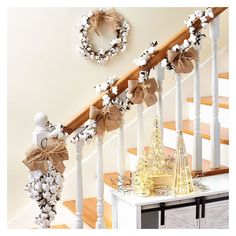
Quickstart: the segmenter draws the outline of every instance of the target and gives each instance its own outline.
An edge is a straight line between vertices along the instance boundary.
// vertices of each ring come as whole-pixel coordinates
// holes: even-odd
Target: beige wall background
[[[27,169],[22,163],[24,153],[31,143],[31,134],[34,128],[33,117],[37,112],[42,111],[46,113],[51,121],[62,123],[75,114],[95,96],[93,86],[105,80],[109,75],[122,75],[134,67],[133,60],[147,47],[150,40],[156,40],[161,44],[181,29],[187,16],[196,10],[195,8],[116,8],[129,22],[131,26],[127,50],[115,57],[104,67],[91,61],[87,61],[77,54],[75,48],[78,44],[78,40],[75,27],[83,13],[87,12],[88,8],[9,8],[8,13],[8,127],[8,219],[14,217],[30,201],[24,191],[24,185],[27,181]],[[228,43],[228,11],[221,16],[221,36],[219,42],[219,48],[225,47]],[[201,55],[203,60],[210,56],[210,42],[209,37],[205,40]],[[171,73],[167,73],[164,85],[166,91],[174,86],[174,81]],[[74,150],[72,145],[68,143],[71,159],[67,164],[67,172],[75,163]],[[106,40],[95,38],[97,45],[105,47],[109,44],[111,35],[108,34]],[[132,111],[129,115],[130,120],[133,116]],[[209,36],[208,29],[205,34]]]

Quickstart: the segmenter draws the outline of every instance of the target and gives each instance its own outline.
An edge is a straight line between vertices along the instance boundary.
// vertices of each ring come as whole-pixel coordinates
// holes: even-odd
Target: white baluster
[[[122,175],[123,177],[125,173],[125,153],[124,136],[124,129],[123,127],[124,119],[122,118],[119,129],[118,140],[118,155],[117,159],[118,175],[118,181]]]
[[[97,157],[97,216],[96,227],[97,229],[101,229],[104,228],[104,221],[103,217],[104,211],[104,188],[103,163],[103,138],[102,136],[98,136],[97,139],[98,156]]]
[[[220,123],[218,119],[218,72],[217,51],[217,40],[219,36],[219,17],[216,17],[210,24],[211,42],[212,40],[211,46],[212,44],[212,103],[213,101],[212,108],[212,112],[213,118],[212,116],[211,131],[211,166],[212,168],[216,168],[220,167]]]
[[[84,142],[85,141],[81,140],[76,144],[76,158],[77,162],[76,179],[76,228],[81,229],[83,228],[83,187],[82,170],[82,159],[83,155],[82,154],[83,150]]]
[[[199,50],[201,49],[201,45],[195,47],[195,49],[197,56],[195,60],[194,75],[194,117],[193,126],[194,130],[193,143],[192,163],[192,170],[197,171],[201,171],[202,169],[202,140],[200,132],[200,79],[199,60]]]
[[[34,117],[34,121],[36,126],[33,132],[32,137],[32,143],[40,147],[45,147],[47,142],[47,140],[49,136],[48,131],[46,127],[48,120],[48,119],[45,113],[39,112]]]
[[[47,142],[49,135],[48,131],[46,127],[48,120],[47,115],[41,112],[39,113],[37,113],[34,117],[34,121],[36,126],[33,132],[32,137],[32,143],[37,146],[45,148],[47,144]],[[38,226],[42,229],[47,229],[51,227],[49,226],[45,226],[41,225],[43,226]]]
[[[154,67],[154,75],[157,82],[159,86],[159,91],[157,95],[158,99],[157,106],[157,115],[159,118],[159,125],[161,133],[162,140],[163,138],[163,110],[162,93],[163,86],[164,74],[164,68],[160,65],[162,64],[158,64],[158,65]]]
[[[181,74],[176,73],[176,107],[175,105],[176,109],[175,113],[176,117],[176,127],[177,137],[182,131],[182,100],[181,83]]]
[[[135,105],[137,106],[138,119],[137,126],[137,155],[139,159],[142,155],[144,147],[144,131],[143,114],[143,104],[139,104]]]

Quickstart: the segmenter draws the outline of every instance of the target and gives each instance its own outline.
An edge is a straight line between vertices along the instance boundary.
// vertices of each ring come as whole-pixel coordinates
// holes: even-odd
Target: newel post
[[[212,112],[211,133],[211,167],[214,168],[219,168],[220,166],[220,123],[218,117],[219,110],[218,105],[218,68],[217,47],[217,43],[219,36],[219,17],[216,17],[210,24],[210,29],[212,52]]]
[[[41,112],[39,112],[34,116],[34,120],[35,124],[36,125],[32,135],[32,143],[40,147],[43,146],[44,148],[47,143],[47,140],[49,136],[49,134],[46,126],[47,126],[48,119],[47,115]]]
[[[48,119],[47,115],[41,112],[38,112],[34,117],[35,128],[32,134],[32,143],[37,146],[45,148],[47,144],[47,141],[49,137],[49,134],[47,129],[47,125]],[[43,229],[47,229],[51,227],[49,226],[41,225],[40,228]]]

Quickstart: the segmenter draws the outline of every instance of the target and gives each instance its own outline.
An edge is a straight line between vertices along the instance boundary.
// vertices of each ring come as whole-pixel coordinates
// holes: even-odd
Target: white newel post
[[[178,136],[182,131],[182,100],[181,83],[181,74],[176,73],[176,107],[175,105],[176,109],[175,113],[176,117],[176,126],[177,138]]]
[[[124,121],[123,116],[122,118],[119,129],[118,138],[118,155],[117,159],[118,175],[118,180],[120,179],[119,177],[124,176],[125,172],[125,153],[124,136],[124,129],[123,124],[124,126]]]
[[[44,148],[46,147],[48,138],[49,138],[49,134],[46,126],[47,126],[48,119],[47,115],[41,112],[39,113],[37,113],[34,117],[34,121],[36,126],[32,134],[32,142],[33,144],[38,146]],[[41,229],[46,229],[50,228],[50,226],[40,226]]]
[[[212,50],[212,103],[213,101],[212,108],[212,113],[211,134],[211,166],[212,168],[216,168],[220,167],[220,123],[218,117],[218,75],[217,44],[217,40],[219,36],[219,17],[216,17],[210,24],[210,30]]]
[[[103,166],[103,136],[98,136],[97,139],[97,147],[98,151],[97,162],[97,214],[96,229],[100,229],[104,228],[104,221],[103,217],[104,213],[104,185]]]
[[[82,156],[83,150],[84,142],[85,141],[81,140],[76,144],[76,158],[77,162],[76,177],[76,224],[76,228],[81,229],[83,228],[83,188],[82,169],[82,160],[83,154]]]
[[[202,169],[202,140],[200,130],[200,78],[199,59],[199,52],[201,48],[201,45],[195,47],[195,50],[197,55],[195,60],[194,75],[194,117],[193,126],[194,130],[193,143],[192,163],[192,170],[195,171],[201,171]]]
[[[137,156],[139,159],[142,155],[144,147],[144,131],[143,114],[143,104],[138,104],[136,105],[137,109],[138,120],[137,125]]]
[[[157,115],[159,118],[159,125],[161,132],[161,136],[163,140],[163,110],[162,93],[163,86],[164,74],[164,68],[160,65],[162,64],[158,64],[158,65],[154,67],[154,75],[159,87],[159,91],[157,95],[158,99],[157,106]]]
[[[47,125],[48,119],[47,115],[41,112],[38,112],[34,117],[34,121],[36,126],[33,132],[32,137],[32,143],[40,147],[45,147],[47,143],[47,140],[49,136],[48,131],[46,127]]]

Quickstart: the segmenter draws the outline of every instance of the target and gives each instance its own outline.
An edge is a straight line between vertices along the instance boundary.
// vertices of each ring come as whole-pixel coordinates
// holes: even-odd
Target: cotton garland
[[[56,210],[56,205],[58,201],[60,201],[63,188],[63,184],[64,178],[62,174],[53,166],[52,162],[48,160],[47,163],[47,172],[43,173],[41,170],[29,171],[28,183],[25,186],[25,191],[28,192],[28,196],[32,199],[36,201],[41,211],[37,218],[35,216],[35,224],[39,225],[42,228],[49,228],[57,213]],[[63,126],[60,124],[53,124],[49,122],[47,124],[47,129],[49,133],[49,138],[52,138],[60,140],[65,143],[68,134],[63,132]]]
[[[118,95],[118,89],[115,85],[119,78],[116,76],[112,76],[108,78],[107,77],[106,82],[94,86],[95,92],[98,94],[106,92],[105,93],[102,98],[104,107],[112,106],[113,105],[117,106],[122,113],[123,114],[130,109],[133,104],[130,100],[132,96],[129,92],[128,88],[126,89],[124,97],[118,96],[113,99],[108,95],[111,94]],[[96,135],[96,121],[89,119],[85,124],[80,127],[76,136],[74,136],[71,140],[72,143],[75,144],[81,141],[85,141],[86,145],[90,143]],[[149,45],[151,46],[147,49],[137,58],[133,62],[141,67],[146,65],[152,56],[158,43],[155,41],[151,41]],[[140,70],[138,79],[139,83],[145,83],[149,78],[149,71]]]
[[[201,22],[201,26],[205,29],[206,29],[208,25],[207,20],[208,16],[210,18],[214,18],[213,10],[211,8],[207,8],[205,11],[199,10],[195,11],[195,13],[190,15],[189,14],[189,19],[186,21],[184,21],[185,25],[187,26],[189,30],[190,36],[187,40],[186,38],[181,46],[177,44],[172,47],[171,50],[175,52],[177,51],[182,52],[186,51],[187,49],[194,45],[200,45],[201,43],[202,38],[206,36],[205,35],[195,29],[194,24],[195,20],[199,19]],[[161,61],[161,63],[162,67],[166,67],[168,70],[172,70],[175,68],[173,64],[169,62],[167,57]]]
[[[89,59],[94,60],[99,64],[104,65],[108,62],[110,58],[116,55],[121,50],[122,52],[126,49],[128,33],[130,29],[130,27],[127,21],[122,18],[119,14],[112,9],[99,9],[93,11],[91,10],[86,14],[82,16],[81,23],[77,27],[79,32],[80,46],[77,47],[78,53],[82,55],[85,59]],[[94,19],[100,19],[100,21],[105,21],[103,18],[104,15],[109,17],[109,21],[113,21],[115,17],[116,21],[116,26],[114,30],[116,33],[116,37],[110,42],[111,46],[110,48],[106,50],[99,48],[97,51],[93,49],[95,47],[91,43],[89,37],[89,32],[96,28],[91,24],[94,24]],[[97,28],[100,22],[95,24]],[[96,29],[95,30],[99,36],[99,34]]]

